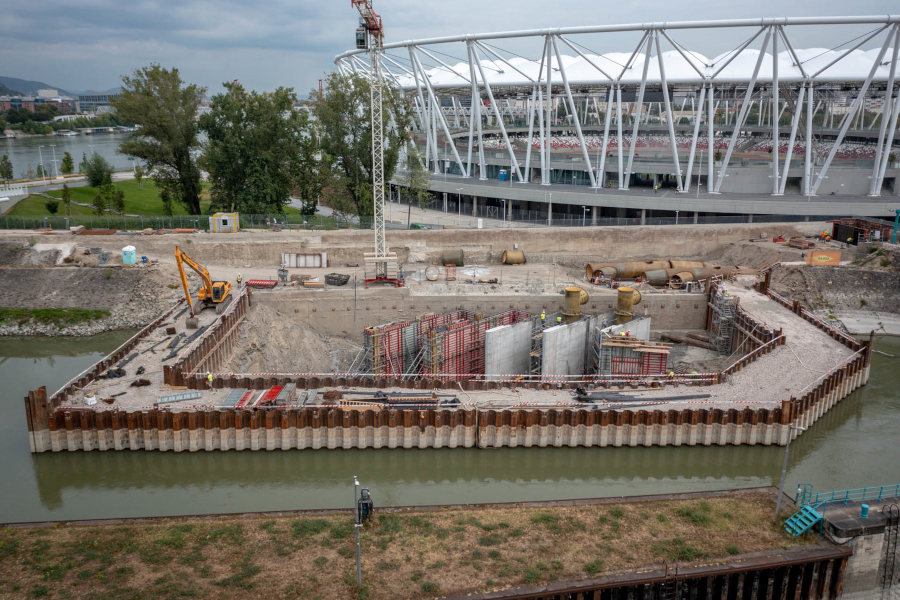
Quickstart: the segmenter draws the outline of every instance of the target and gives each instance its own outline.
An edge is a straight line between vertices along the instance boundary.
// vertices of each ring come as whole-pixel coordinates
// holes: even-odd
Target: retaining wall
[[[116,409],[76,409],[59,406],[62,399],[125,355],[154,326],[149,326],[109,357],[68,384],[49,400],[43,387],[25,398],[32,452],[137,449],[172,451],[315,448],[541,447],[691,445],[786,445],[792,424],[808,428],[838,402],[868,381],[872,341],[858,342],[769,290],[762,291],[855,352],[852,356],[804,390],[803,395],[787,399],[776,409],[624,410],[595,411],[581,408],[480,410],[357,410],[325,406],[254,410],[218,409],[157,409],[129,412]],[[244,376],[231,374],[216,376],[213,387],[243,387],[257,389],[293,382],[303,388],[344,386],[399,387],[422,389],[495,389],[505,386],[549,390],[551,381],[467,381],[460,383],[422,378],[411,380],[367,379],[352,376],[268,375]],[[178,363],[165,370],[166,383],[200,389],[209,386],[202,371],[212,371],[225,360],[250,305],[249,293],[241,294],[216,325],[199,338]],[[738,370],[784,339],[779,332],[765,331],[747,315],[746,325],[764,337],[743,340],[755,349],[732,367]],[[724,373],[698,378],[693,385],[721,382]],[[576,378],[552,383],[566,388],[583,383]],[[650,382],[638,380],[612,384],[633,387]]]

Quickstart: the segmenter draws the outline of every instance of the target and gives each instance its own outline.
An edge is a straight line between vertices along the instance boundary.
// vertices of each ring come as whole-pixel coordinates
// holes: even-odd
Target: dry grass
[[[699,500],[667,500],[614,505],[604,504],[578,507],[465,509],[427,512],[377,513],[362,533],[364,590],[356,593],[353,527],[347,516],[165,520],[134,524],[7,530],[0,532],[0,596],[117,599],[163,598],[258,598],[382,599],[421,598],[557,581],[576,580],[678,559],[679,563],[719,561],[731,555],[806,543],[792,539],[772,523],[773,502],[764,495],[748,494]]]

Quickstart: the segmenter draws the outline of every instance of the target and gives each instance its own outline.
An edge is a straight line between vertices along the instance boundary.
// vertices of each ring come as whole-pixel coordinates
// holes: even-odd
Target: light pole
[[[361,558],[360,537],[359,528],[361,528],[358,501],[358,490],[360,485],[355,474],[354,477],[354,485],[353,489],[354,497],[353,505],[354,513],[354,521],[356,536],[356,554],[357,576],[357,584],[358,588],[361,588]]]
[[[678,218],[679,212],[680,211],[676,210],[675,223],[677,226],[678,222]]]
[[[456,190],[458,194],[458,219],[457,226],[461,226],[461,191],[464,189],[461,187],[462,188],[457,188]]]
[[[588,210],[588,207],[584,206],[583,207],[583,221],[582,226],[584,227],[586,224],[586,214]]]
[[[92,152],[92,157],[94,154],[94,147],[96,146],[88,144],[90,145],[88,146],[90,147]]]
[[[54,177],[57,179],[59,178],[58,169],[56,166],[55,149],[55,145],[50,145],[51,148],[53,153],[53,159],[56,176]]]
[[[45,179],[45,171],[42,159],[42,153],[41,149],[45,146],[39,146],[39,154],[40,160],[39,164],[41,169],[41,180]]]
[[[507,201],[506,199],[502,199],[503,205],[503,213],[501,216],[501,220],[505,222],[506,220],[506,206]]]
[[[552,192],[549,193],[548,212],[548,226],[552,226]]]
[[[449,142],[445,140],[445,144],[444,167],[444,173],[445,183],[447,180],[447,175],[449,168],[449,163],[448,158],[449,154],[448,150],[449,146]]]
[[[785,450],[783,465],[779,486],[778,496],[776,504],[776,509],[775,518],[777,519],[780,513],[784,485],[788,460],[788,453],[792,435],[792,431],[795,430],[802,432],[806,430],[805,428],[791,424],[789,424],[789,433]]]

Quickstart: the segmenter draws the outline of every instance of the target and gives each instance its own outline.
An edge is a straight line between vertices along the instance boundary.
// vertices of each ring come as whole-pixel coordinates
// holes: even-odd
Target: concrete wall
[[[506,325],[487,330],[485,340],[485,373],[487,381],[499,379],[498,375],[522,374],[529,374],[532,325],[530,321],[510,325]]]
[[[554,228],[519,228],[480,230],[459,229],[420,231],[390,230],[388,234],[390,250],[397,252],[401,262],[408,263],[410,252],[422,255],[427,263],[438,259],[443,249],[463,249],[467,263],[500,263],[503,251],[512,249],[517,242],[530,262],[551,256],[559,259],[565,256],[582,257],[590,261],[647,260],[647,240],[652,238],[655,256],[671,259],[694,259],[759,234],[760,225],[743,225],[704,225]],[[283,253],[309,253],[327,251],[330,266],[363,262],[363,252],[371,252],[372,231],[345,231],[335,232],[313,231],[284,231],[280,233],[262,232],[221,235],[207,234],[188,235],[142,236],[131,240],[140,254],[173,263],[175,245],[181,245],[200,264],[225,264],[237,267],[266,266],[276,270]],[[821,223],[779,224],[778,231],[790,237],[820,232],[825,225]],[[89,244],[77,238],[84,245],[119,248],[123,242],[120,236],[91,236]]]
[[[582,320],[573,323],[555,326],[545,329],[543,333],[542,356],[542,376],[569,375],[580,375],[584,367],[586,340],[588,329],[588,320]]]
[[[556,294],[533,295],[461,296],[422,296],[410,294],[408,289],[382,288],[366,290],[360,289],[356,301],[352,289],[319,291],[289,289],[253,293],[253,303],[274,308],[285,319],[309,326],[311,330],[324,335],[338,335],[362,343],[364,327],[406,321],[431,312],[448,312],[460,308],[488,315],[514,309],[539,315],[543,308],[548,314],[563,310],[564,297]],[[660,330],[704,329],[706,322],[706,302],[703,294],[646,294],[637,310],[640,315],[652,314],[654,327]],[[602,313],[615,308],[616,293],[606,294],[592,291],[590,301],[581,308],[586,315]]]

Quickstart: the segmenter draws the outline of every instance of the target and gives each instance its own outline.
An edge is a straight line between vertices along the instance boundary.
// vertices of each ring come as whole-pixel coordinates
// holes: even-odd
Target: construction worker
[[[237,282],[239,289],[242,285],[242,275],[239,273],[238,273],[237,278]]]
[[[544,311],[543,310],[540,316],[542,326],[545,324],[546,320],[546,315]]]
[[[626,331],[625,336],[626,337],[630,337],[631,333],[630,329]]]
[[[213,380],[213,376],[210,371],[209,373],[208,371],[207,378],[209,385],[209,387],[212,388]]]
[[[654,194],[657,194],[658,190],[658,185],[654,185]]]
[[[557,316],[557,324],[561,324],[562,322],[562,318],[561,316]]]
[[[624,337],[625,337],[625,332],[621,331],[623,332],[619,332],[619,336]]]
[[[848,246],[852,244],[852,237],[848,237],[847,240],[847,242]]]
[[[675,375],[674,371],[670,371],[668,375],[669,379],[673,379]]]

